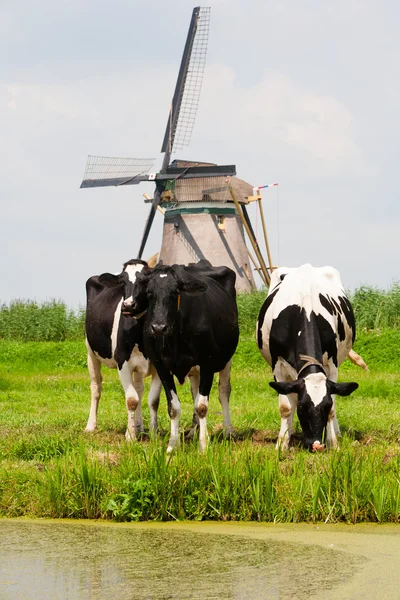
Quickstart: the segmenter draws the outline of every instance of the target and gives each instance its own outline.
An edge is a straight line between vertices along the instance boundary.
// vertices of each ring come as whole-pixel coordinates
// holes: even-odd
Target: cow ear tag
[[[177,301],[177,307],[178,311],[180,310],[180,306],[181,298],[180,294],[178,294]]]

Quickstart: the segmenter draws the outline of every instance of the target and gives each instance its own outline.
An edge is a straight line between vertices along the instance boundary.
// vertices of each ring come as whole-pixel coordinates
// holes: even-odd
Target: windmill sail
[[[210,19],[210,7],[195,7],[193,11],[176,85],[161,151],[165,153],[163,164],[163,170],[168,166],[172,152],[189,145],[198,107],[206,59]]]
[[[139,184],[144,179],[149,179],[146,175],[155,162],[155,158],[140,158],[142,159],[130,158],[106,157],[89,155],[88,158],[83,179],[80,188],[94,187],[98,187]]]

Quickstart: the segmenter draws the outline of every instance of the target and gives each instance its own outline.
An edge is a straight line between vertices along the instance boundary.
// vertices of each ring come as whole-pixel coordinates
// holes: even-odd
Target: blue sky
[[[308,261],[318,266],[328,264],[338,268],[347,289],[364,283],[385,287],[400,279],[400,215],[397,186],[400,90],[398,25],[400,18],[400,5],[389,0],[337,0],[333,3],[301,0],[261,1],[218,0],[212,3],[209,49],[200,105],[190,147],[176,156],[236,165],[239,176],[255,185],[279,181],[279,188],[264,191],[264,205],[274,263],[292,267]],[[94,273],[118,271],[123,262],[136,255],[148,209],[141,194],[152,193],[152,186],[79,190],[88,154],[141,157],[154,156],[161,165],[160,149],[184,41],[194,3],[173,0],[166,2],[67,0],[2,0],[0,7],[0,119],[1,141],[0,302],[16,298],[63,299],[74,308],[85,301],[84,281]],[[160,248],[162,217],[158,214],[144,255],[149,256]]]

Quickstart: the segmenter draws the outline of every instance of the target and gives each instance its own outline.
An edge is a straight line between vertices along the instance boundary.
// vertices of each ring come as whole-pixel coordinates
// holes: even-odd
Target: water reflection
[[[352,576],[360,563],[360,559],[324,548],[270,540],[248,539],[244,536],[220,535],[168,529],[102,526],[65,523],[0,521],[0,596],[1,600],[72,599],[108,600],[112,598],[145,599],[169,599],[212,598],[285,600],[294,598],[298,600],[323,597],[324,593]]]

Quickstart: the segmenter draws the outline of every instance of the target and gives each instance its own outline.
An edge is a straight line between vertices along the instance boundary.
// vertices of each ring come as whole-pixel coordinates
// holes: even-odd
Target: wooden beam
[[[249,249],[247,247],[247,251],[249,255],[249,257],[254,266],[255,269],[259,275],[264,284],[267,285],[267,284],[262,271],[260,267],[258,266],[254,257]]]
[[[258,202],[258,205],[260,213],[263,230],[266,249],[270,268],[270,272],[272,273],[273,269],[273,264],[269,245],[264,215],[262,204],[262,199],[260,195]]]
[[[262,197],[259,195],[255,196],[247,196],[246,199],[249,203],[256,201],[257,201]]]
[[[157,209],[161,214],[165,215],[165,209],[164,209],[159,205],[158,204]],[[147,200],[151,201],[153,199],[145,193],[143,195],[146,199]]]
[[[257,243],[253,235],[245,218],[241,207],[237,199],[232,185],[229,185],[230,193],[238,214],[243,224],[256,256],[258,261],[265,280],[268,286],[270,281],[270,277],[266,266]]]

